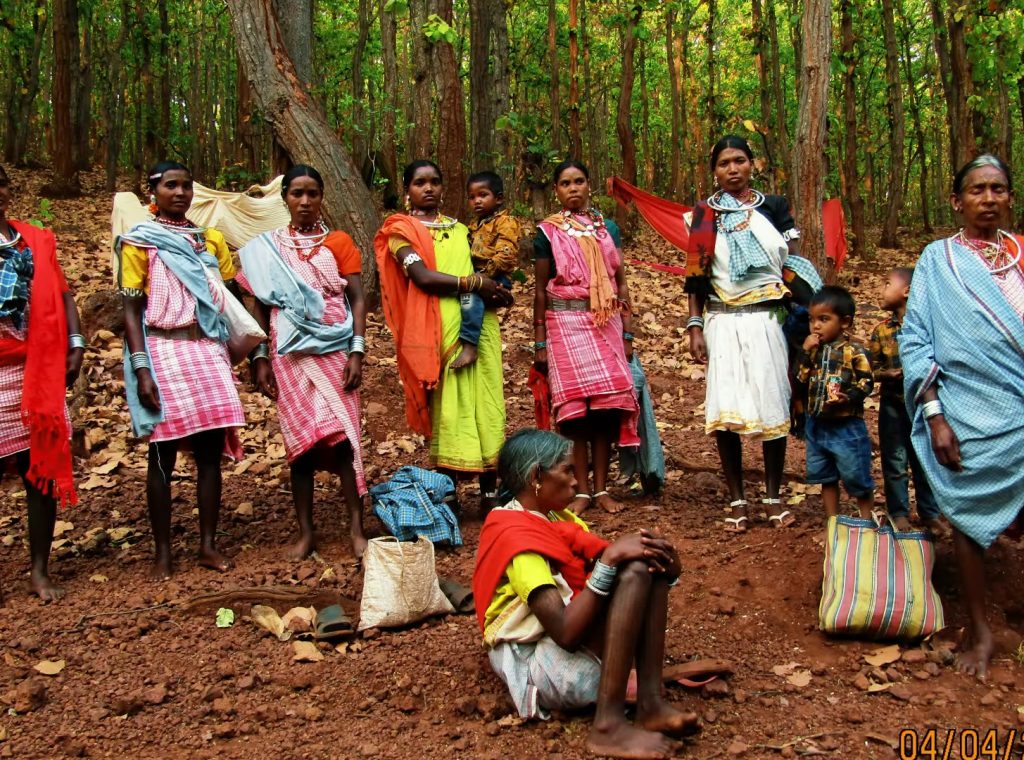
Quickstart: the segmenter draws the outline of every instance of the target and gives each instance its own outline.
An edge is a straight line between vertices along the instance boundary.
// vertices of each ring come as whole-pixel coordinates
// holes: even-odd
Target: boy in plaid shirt
[[[933,532],[941,532],[940,514],[934,497],[910,440],[911,423],[904,400],[903,375],[897,339],[906,309],[914,268],[896,268],[890,272],[882,292],[882,307],[891,312],[890,317],[875,327],[869,343],[874,377],[880,388],[879,439],[887,511],[896,529],[902,531],[912,530],[909,519],[908,464],[915,487],[918,517],[927,529]]]
[[[851,497],[855,498],[862,517],[871,517],[875,484],[871,475],[871,443],[863,416],[863,404],[874,386],[869,354],[863,346],[851,340],[848,333],[855,313],[855,302],[847,289],[827,285],[814,295],[809,305],[811,333],[805,341],[797,378],[799,383],[807,385],[808,397],[806,436],[807,483],[822,485],[822,502],[829,517],[838,515],[840,479]]]

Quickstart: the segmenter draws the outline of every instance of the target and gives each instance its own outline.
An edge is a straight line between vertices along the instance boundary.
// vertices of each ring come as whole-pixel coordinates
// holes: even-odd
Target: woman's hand
[[[136,373],[139,400],[145,408],[155,412],[161,411],[161,404],[158,391],[150,369],[146,368],[140,368]]]
[[[349,353],[343,376],[343,384],[344,390],[350,391],[360,387],[362,379],[363,359],[363,353]]]
[[[275,379],[270,360],[265,358],[260,358],[251,363],[252,381],[255,388],[265,396],[273,400],[277,399],[278,392]]]
[[[943,415],[939,414],[928,419],[931,436],[931,441],[933,450],[939,463],[948,468],[958,472],[962,470],[961,457],[959,442],[953,430]]]
[[[534,365],[540,373],[547,375],[548,369],[547,349],[545,348],[535,349]]]
[[[702,329],[698,327],[692,327],[689,331],[689,351],[694,361],[700,364],[706,364],[708,357],[706,344]]]
[[[66,374],[65,381],[67,389],[71,389],[79,376],[83,362],[84,352],[84,348],[73,348],[68,350],[66,358]]]
[[[640,533],[642,542],[646,549],[645,560],[653,572],[659,573],[673,579],[678,577],[681,571],[681,566],[677,552],[673,545],[658,532],[644,529]]]
[[[621,537],[607,547],[600,558],[604,564],[616,567],[625,563],[636,560],[646,561],[645,554],[648,550],[643,541],[642,532]]]
[[[496,281],[489,277],[481,275],[482,280],[479,288],[477,291],[480,296],[488,306],[497,307],[511,306],[514,300],[510,290],[501,285]]]
[[[623,342],[624,346],[625,357],[627,362],[631,362],[634,353],[633,346],[633,340],[624,338]]]

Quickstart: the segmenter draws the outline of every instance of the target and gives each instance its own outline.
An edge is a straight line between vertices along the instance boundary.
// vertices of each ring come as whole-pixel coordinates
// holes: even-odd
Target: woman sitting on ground
[[[263,394],[275,400],[291,472],[291,483],[300,536],[289,557],[303,559],[317,548],[313,517],[314,473],[319,468],[339,475],[350,518],[350,535],[355,556],[361,557],[368,543],[363,530],[362,498],[366,493],[362,462],[360,388],[365,341],[366,308],[361,285],[361,257],[351,238],[345,232],[328,230],[321,217],[324,183],[317,169],[300,164],[291,168],[282,179],[282,195],[292,218],[288,226],[258,236],[239,251],[243,270],[237,277],[241,286],[256,295],[256,319],[270,338],[270,344],[259,345],[252,358],[254,383]]]
[[[677,552],[667,540],[648,530],[609,542],[590,534],[585,524],[568,509],[577,488],[570,440],[551,432],[525,428],[509,438],[500,452],[498,470],[504,488],[516,497],[489,514],[482,529],[473,580],[478,616],[492,666],[504,681],[522,718],[547,718],[550,709],[576,709],[596,703],[597,709],[587,746],[595,754],[628,758],[666,758],[674,747],[664,734],[679,735],[696,727],[696,715],[680,712],[664,701],[661,694],[668,593],[681,572]],[[627,684],[634,661],[637,669],[637,710],[635,726],[624,718]]]

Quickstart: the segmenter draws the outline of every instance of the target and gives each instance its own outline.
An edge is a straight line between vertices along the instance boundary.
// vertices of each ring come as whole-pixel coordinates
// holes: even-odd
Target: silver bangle
[[[402,269],[406,276],[408,276],[408,268],[414,263],[423,261],[420,255],[414,251],[405,256],[401,264]]]
[[[930,401],[925,402],[922,407],[923,415],[926,420],[944,413],[942,405],[938,398]]]
[[[142,369],[151,369],[150,357],[147,352],[144,351],[140,352],[134,352],[129,355],[129,364],[133,372]]]
[[[705,324],[704,318],[701,316],[691,316],[688,320],[686,324],[686,329],[690,329],[694,327],[704,328]]]
[[[679,583],[681,575],[677,575],[675,578],[668,582],[668,587],[671,588],[675,587]]]
[[[598,588],[591,577],[587,580],[585,585],[589,589],[595,594],[602,597],[606,597],[610,595],[610,588],[606,590]]]
[[[250,354],[250,361],[254,361],[261,358],[265,359],[269,359],[270,353],[269,345],[264,342],[257,345]]]
[[[349,353],[354,353],[365,354],[365,336],[358,335],[352,337]]]
[[[606,596],[612,591],[617,573],[617,568],[606,564],[598,560],[595,564],[594,568],[586,584],[594,593],[602,596]]]
[[[76,333],[68,335],[68,345],[69,349],[84,349],[88,346],[83,335]]]

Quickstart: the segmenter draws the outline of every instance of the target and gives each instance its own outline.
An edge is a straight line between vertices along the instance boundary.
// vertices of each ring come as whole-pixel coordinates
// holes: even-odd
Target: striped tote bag
[[[881,639],[912,640],[933,634],[945,626],[941,601],[932,584],[931,578],[935,557],[934,540],[926,531],[896,532],[890,524],[879,525],[874,520],[847,516],[829,517],[827,529],[822,596],[819,608],[819,627],[823,632]]]

